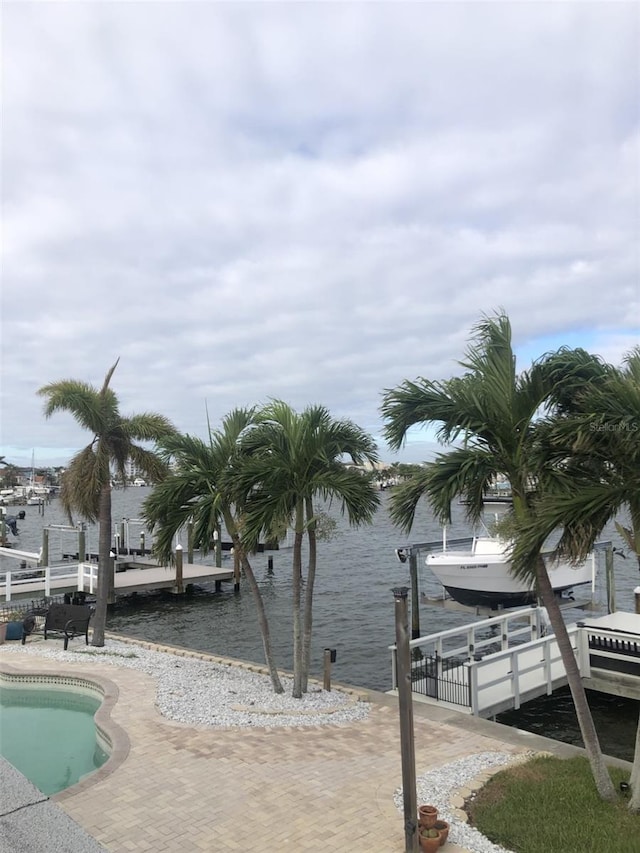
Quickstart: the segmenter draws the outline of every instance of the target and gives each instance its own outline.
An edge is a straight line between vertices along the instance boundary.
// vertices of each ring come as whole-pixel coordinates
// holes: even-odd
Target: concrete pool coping
[[[393,793],[401,784],[397,697],[359,688],[343,688],[372,703],[369,719],[343,726],[285,727],[278,729],[218,729],[173,722],[161,716],[155,706],[155,680],[144,673],[95,659],[63,667],[88,680],[104,677],[115,683],[120,695],[111,712],[114,722],[126,730],[131,745],[127,759],[101,781],[60,800],[55,804],[111,853],[134,851],[212,851],[262,849],[278,851],[316,850],[357,853],[398,853],[404,849],[403,819],[393,802]],[[417,770],[419,775],[470,754],[493,751],[517,754],[534,750],[564,756],[585,754],[579,748],[441,708],[415,703],[414,716]],[[33,654],[3,656],[19,671],[60,672],[60,662]],[[245,666],[259,672],[261,667],[185,649],[129,640],[150,649]],[[462,849],[450,843],[444,850],[453,853]]]
[[[5,682],[9,682],[12,686],[23,685],[28,689],[35,688],[39,685],[55,685],[73,691],[75,687],[80,692],[88,690],[100,701],[100,705],[94,716],[95,723],[108,747],[108,759],[103,765],[73,785],[49,797],[51,801],[58,802],[68,798],[98,783],[116,770],[129,755],[130,743],[125,730],[111,719],[111,713],[118,700],[119,692],[117,685],[111,680],[103,675],[87,676],[79,676],[77,671],[62,668],[53,673],[34,669],[26,673],[4,662],[0,662],[0,686]]]

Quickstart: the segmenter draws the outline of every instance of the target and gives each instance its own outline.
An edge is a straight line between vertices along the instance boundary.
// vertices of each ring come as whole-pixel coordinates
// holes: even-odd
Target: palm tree
[[[242,522],[242,508],[235,495],[235,470],[238,464],[238,442],[244,430],[251,424],[254,414],[253,409],[235,409],[223,419],[221,429],[213,432],[209,426],[209,442],[187,435],[175,434],[168,437],[162,442],[162,452],[167,461],[174,460],[171,474],[159,484],[143,504],[143,517],[156,533],[154,550],[162,560],[171,560],[173,537],[188,522],[194,521],[193,544],[207,553],[214,534],[223,522],[234,546],[234,557],[239,559],[253,596],[261,634],[265,658],[274,691],[282,694],[283,689],[272,651],[268,621],[261,592],[248,557],[241,534]]]
[[[37,393],[46,398],[44,413],[47,418],[57,411],[69,411],[78,423],[93,435],[91,442],[73,457],[62,477],[61,502],[69,517],[76,511],[89,521],[99,523],[99,552],[97,597],[92,636],[92,646],[103,646],[108,602],[112,598],[114,581],[110,557],[112,517],[111,508],[111,468],[124,479],[126,464],[131,461],[149,480],[156,481],[166,474],[166,466],[155,453],[135,442],[155,442],[174,431],[172,424],[163,416],[153,413],[147,413],[125,417],[120,414],[118,397],[108,385],[118,364],[119,359],[107,373],[101,389],[78,380],[63,380],[43,386]]]
[[[270,533],[291,526],[294,532],[292,563],[293,697],[299,699],[306,690],[310,664],[314,587],[317,564],[317,516],[314,501],[317,496],[325,500],[336,499],[353,526],[371,522],[379,501],[370,476],[342,464],[342,456],[348,456],[355,465],[377,462],[377,452],[372,438],[349,420],[333,420],[327,409],[321,406],[309,406],[299,415],[286,403],[276,400],[267,405],[256,417],[256,421],[242,437],[243,461],[237,483],[245,495],[245,531],[249,541],[256,543],[262,532]],[[301,617],[302,563],[302,546],[305,532],[309,543],[309,564],[306,582],[303,625]]]
[[[468,519],[475,524],[481,517],[484,497],[497,475],[505,475],[512,486],[514,522],[521,523],[533,514],[531,484],[541,487],[546,469],[535,462],[536,447],[535,418],[550,397],[551,388],[543,362],[533,364],[529,371],[518,374],[511,342],[511,324],[504,312],[492,317],[486,317],[474,327],[472,341],[462,365],[465,374],[440,382],[421,378],[413,382],[405,381],[397,388],[386,392],[381,409],[386,420],[385,435],[392,449],[400,448],[410,427],[416,424],[439,423],[438,439],[447,444],[463,438],[463,445],[441,454],[411,481],[400,486],[392,496],[391,513],[393,520],[407,531],[411,528],[419,499],[426,493],[439,521],[449,523],[451,519],[451,501],[458,496],[465,497]],[[582,682],[565,624],[551,585],[544,561],[539,550],[530,555],[523,569],[530,580],[535,578],[538,592],[548,612],[565,668],[585,746],[599,793],[604,799],[614,799],[615,792],[604,762]]]
[[[535,515],[521,531],[513,556],[516,569],[522,568],[556,528],[561,527],[562,533],[555,552],[578,562],[585,558],[608,523],[626,510],[629,516],[629,527],[616,521],[616,528],[640,564],[640,348],[636,347],[625,358],[621,370],[613,369],[592,357],[590,376],[583,374],[572,399],[563,402],[562,415],[542,424],[545,434],[545,452],[554,459],[556,475],[549,489],[540,496]],[[629,809],[640,813],[640,723],[639,719],[631,783],[632,793]],[[563,370],[564,353],[556,359],[557,370]],[[571,365],[565,365],[565,373]]]

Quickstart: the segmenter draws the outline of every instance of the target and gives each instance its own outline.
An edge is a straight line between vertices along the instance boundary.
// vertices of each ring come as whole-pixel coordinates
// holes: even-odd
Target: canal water
[[[316,675],[321,676],[323,648],[336,648],[337,658],[331,673],[336,681],[383,691],[391,688],[391,658],[389,647],[394,641],[394,602],[391,588],[409,584],[408,565],[398,561],[394,550],[410,543],[440,540],[442,532],[426,506],[419,511],[412,535],[404,535],[390,521],[387,508],[390,492],[382,492],[380,508],[372,525],[353,530],[335,506],[326,508],[337,524],[332,538],[319,542],[317,575],[314,599],[313,665]],[[205,587],[182,599],[156,594],[121,600],[109,617],[108,629],[148,640],[182,646],[250,661],[265,661],[251,595],[246,587],[236,596],[225,584],[221,593]],[[277,551],[254,555],[252,562],[265,602],[277,665],[291,669],[291,548],[286,546]],[[590,700],[605,752],[631,759],[639,703],[590,692]],[[558,694],[526,704],[525,709],[500,716],[502,722],[578,744],[580,740],[570,698]],[[11,540],[17,549],[36,552],[41,546],[43,525],[67,524],[57,498],[41,510],[37,507],[24,507],[26,518],[18,523],[19,536]],[[113,521],[117,528],[127,518],[133,548],[138,546],[141,527],[132,520],[139,518],[141,502],[151,491],[143,487],[113,492]],[[633,590],[640,580],[636,561],[615,556],[617,607],[621,610],[634,610]],[[470,614],[423,606],[420,611],[422,635],[464,625],[477,618]],[[77,551],[77,536],[52,528],[49,535],[50,557]],[[448,538],[468,536],[471,532],[464,518],[464,507],[456,506]],[[420,589],[436,597],[442,590],[419,560]],[[97,529],[88,527],[87,549],[97,551]],[[603,569],[597,583],[596,598],[603,603],[606,599]],[[621,549],[624,546],[613,527],[603,535]],[[579,620],[584,614],[578,610],[566,612],[568,622]],[[1,558],[0,569],[7,569],[7,558]],[[147,532],[145,545],[150,546],[151,538]],[[269,557],[274,567],[269,572]]]

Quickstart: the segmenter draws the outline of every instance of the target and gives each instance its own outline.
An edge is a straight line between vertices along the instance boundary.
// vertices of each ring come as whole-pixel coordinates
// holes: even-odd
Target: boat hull
[[[534,585],[513,576],[510,571],[510,563],[506,552],[495,541],[485,539],[477,541],[471,551],[460,552],[446,551],[427,555],[425,563],[452,598],[462,604],[488,606],[493,608],[518,606],[535,603],[537,598]],[[558,594],[592,581],[592,560],[588,560],[576,567],[564,562],[548,564],[548,572],[552,587]]]

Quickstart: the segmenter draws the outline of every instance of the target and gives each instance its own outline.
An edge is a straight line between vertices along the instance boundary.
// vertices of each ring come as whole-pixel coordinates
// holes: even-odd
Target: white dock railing
[[[96,563],[83,563],[73,565],[40,567],[33,567],[6,572],[4,580],[0,582],[0,595],[7,602],[11,600],[13,596],[32,591],[30,587],[37,583],[39,587],[38,591],[43,593],[45,597],[49,597],[56,588],[61,586],[67,588],[72,585],[79,591],[85,591],[93,595],[97,589],[97,579],[98,567]]]
[[[470,685],[469,695],[471,713],[482,716],[491,715],[510,708],[520,709],[521,704],[536,696],[544,694],[549,695],[567,679],[565,669],[555,636],[547,636],[512,649],[492,654],[481,660],[467,662]],[[579,629],[572,625],[568,630],[574,653],[579,661]]]
[[[541,608],[532,607],[410,641],[412,690],[417,694],[477,716],[490,716],[512,708],[518,709],[525,701],[547,694],[566,683],[566,673],[555,635],[543,636],[545,627],[541,619]],[[598,679],[606,690],[606,682],[620,683],[621,678],[626,679],[629,691],[626,695],[640,695],[640,637],[638,631],[579,623],[566,626],[582,679]],[[396,646],[391,646],[393,687],[397,688]]]
[[[476,622],[466,626],[447,630],[411,641],[412,663],[412,687],[414,692],[480,716],[488,716],[506,708],[519,707],[522,702],[542,693],[550,693],[566,678],[555,636],[544,636],[547,627],[541,607],[528,607]],[[395,646],[391,646],[393,687],[397,687],[397,671],[395,657]],[[570,632],[575,654],[579,655],[577,629],[574,625]]]

